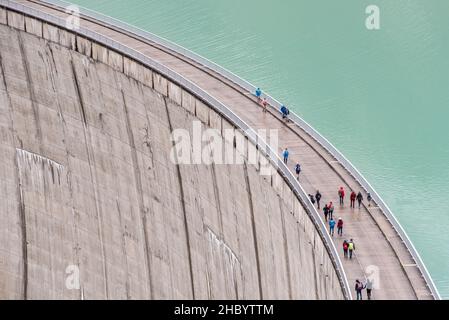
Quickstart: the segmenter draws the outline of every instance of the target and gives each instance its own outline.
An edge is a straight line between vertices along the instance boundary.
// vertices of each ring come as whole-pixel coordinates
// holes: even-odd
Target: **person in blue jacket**
[[[288,119],[289,112],[288,108],[284,105],[282,105],[280,109],[280,110],[282,114],[283,119],[287,119],[286,118]]]
[[[288,148],[285,148],[284,152],[283,150],[283,160],[286,165],[288,161],[289,153]]]
[[[257,88],[255,92],[255,96],[257,97],[258,101],[259,103],[261,99],[262,92],[260,88]]]
[[[332,218],[330,218],[329,223],[330,231],[330,235],[333,236],[334,234],[334,228],[336,223],[334,219]]]

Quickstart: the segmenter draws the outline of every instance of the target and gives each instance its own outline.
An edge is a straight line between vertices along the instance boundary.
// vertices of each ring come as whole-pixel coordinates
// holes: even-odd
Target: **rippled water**
[[[115,17],[167,38],[212,60],[262,88],[300,114],[340,149],[368,179],[386,201],[408,233],[423,258],[443,297],[449,298],[449,200],[449,138],[447,122],[449,117],[449,0],[351,0],[339,1],[317,0],[198,0],[194,1],[178,0],[73,0],[73,2]],[[368,31],[365,27],[365,7],[370,4],[379,5],[381,12],[381,31]]]

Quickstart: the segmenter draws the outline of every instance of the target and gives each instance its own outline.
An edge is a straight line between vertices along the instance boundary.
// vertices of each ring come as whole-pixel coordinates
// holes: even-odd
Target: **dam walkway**
[[[333,202],[335,207],[334,218],[342,217],[344,221],[344,237],[333,236],[335,245],[339,251],[350,286],[353,290],[356,278],[364,281],[367,276],[373,275],[376,280],[373,299],[433,299],[432,293],[414,259],[394,227],[375,202],[370,208],[364,204],[360,209],[349,209],[349,194],[353,189],[356,193],[361,191],[365,200],[368,195],[354,177],[317,141],[293,122],[285,122],[276,108],[271,107],[264,114],[255,97],[249,92],[220,74],[193,60],[160,44],[86,16],[80,15],[81,23],[83,27],[104,35],[121,43],[155,60],[193,82],[224,104],[254,129],[277,129],[279,134],[279,155],[286,146],[290,152],[288,167],[292,170],[297,161],[302,167],[300,182],[307,193],[314,194],[318,189],[322,195],[321,204]],[[68,17],[64,9],[39,1],[17,0],[17,2],[59,17]],[[355,258],[351,260],[343,258],[342,243],[344,239],[353,239],[356,247]],[[341,185],[346,190],[345,207],[339,207],[337,191]]]

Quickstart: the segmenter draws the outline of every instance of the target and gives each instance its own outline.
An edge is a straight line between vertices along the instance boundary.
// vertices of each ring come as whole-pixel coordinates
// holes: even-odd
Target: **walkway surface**
[[[195,83],[224,104],[255,129],[279,129],[279,153],[287,146],[290,151],[289,165],[292,171],[295,163],[300,161],[302,168],[300,182],[307,193],[315,193],[318,188],[323,196],[321,203],[333,201],[335,207],[334,218],[342,217],[344,221],[344,239],[353,239],[356,247],[355,259],[351,260],[344,259],[341,251],[343,238],[334,235],[335,245],[339,250],[350,285],[353,289],[356,278],[364,280],[372,271],[378,275],[377,288],[373,292],[374,299],[428,299],[432,297],[420,272],[407,249],[396,232],[377,206],[370,207],[364,206],[360,209],[349,209],[349,193],[353,190],[357,193],[362,189],[350,174],[323,148],[312,138],[291,122],[286,124],[281,118],[276,110],[271,109],[268,113],[263,113],[254,97],[220,75],[189,59],[149,41],[108,28],[97,21],[91,21],[82,17],[81,22],[82,26],[112,38],[160,62]],[[36,8],[57,16],[67,16],[64,12],[38,2],[26,0],[17,0],[17,2]],[[337,191],[340,186],[344,187],[346,192],[345,207],[339,207]],[[365,200],[367,195],[363,194]]]

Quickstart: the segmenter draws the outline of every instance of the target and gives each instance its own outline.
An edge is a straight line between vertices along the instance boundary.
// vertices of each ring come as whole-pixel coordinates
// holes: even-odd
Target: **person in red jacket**
[[[347,239],[346,241],[345,239],[343,243],[343,247],[344,257],[347,258],[348,256],[348,247],[349,247]]]
[[[356,193],[353,190],[350,195],[350,206],[351,208],[355,208]]]
[[[340,205],[343,205],[344,204],[344,200],[345,192],[343,188],[344,187],[340,187],[340,190],[339,188],[338,193],[340,201]]]
[[[333,216],[334,208],[332,201],[328,204],[329,216],[332,220]]]
[[[341,217],[338,219],[337,226],[337,234],[341,236],[342,236],[343,228],[343,221]]]

